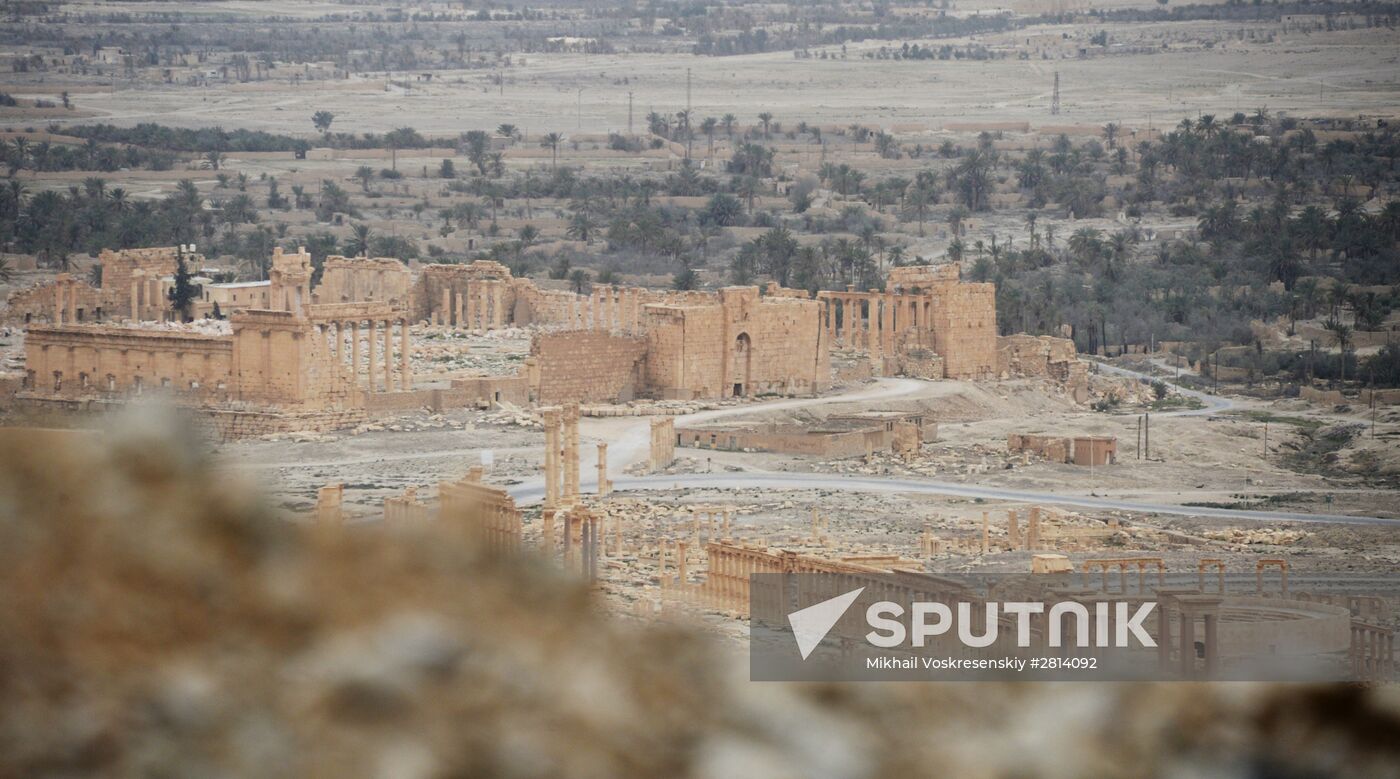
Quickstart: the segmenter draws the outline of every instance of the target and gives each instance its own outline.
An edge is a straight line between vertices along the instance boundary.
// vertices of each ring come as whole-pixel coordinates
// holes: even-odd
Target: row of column
[[[368,392],[395,392],[395,378],[394,330],[397,325],[399,333],[397,391],[406,391],[412,388],[410,329],[408,318],[394,320],[363,320],[319,322],[316,326],[321,337],[321,343],[333,365],[342,368],[334,374],[345,379],[347,371],[350,383],[356,389]],[[347,350],[345,342],[348,335],[350,344]]]
[[[78,322],[77,309],[77,299],[78,287],[76,280],[66,274],[62,274],[54,281],[55,297],[54,314],[52,320],[55,325],[74,324]]]
[[[1389,681],[1395,677],[1396,666],[1394,656],[1394,630],[1361,622],[1352,622],[1351,629],[1350,656],[1353,678],[1359,681]]]
[[[649,301],[649,291],[640,288],[595,285],[587,296],[570,293],[552,293],[544,296],[544,304],[547,308],[541,320],[570,329],[607,331],[635,335],[642,333],[641,316],[643,308]]]
[[[577,502],[580,496],[579,475],[578,431],[580,408],[578,402],[571,402],[559,407],[547,407],[541,410],[545,436],[545,448],[544,465],[546,486],[544,508],[547,512],[562,505],[569,506]],[[599,456],[605,458],[605,452]]]
[[[506,282],[498,279],[468,279],[465,293],[444,287],[439,308],[434,313],[434,323],[462,329],[484,330],[500,328],[508,324],[505,301]]]
[[[858,292],[851,288],[846,292],[822,292],[819,297],[825,302],[824,313],[828,342],[866,350],[873,353],[892,354],[896,348],[895,334],[909,329],[928,328],[930,296],[875,291]]]
[[[165,286],[160,278],[137,274],[132,277],[130,294],[131,320],[136,321],[157,320],[162,319],[168,303]]]

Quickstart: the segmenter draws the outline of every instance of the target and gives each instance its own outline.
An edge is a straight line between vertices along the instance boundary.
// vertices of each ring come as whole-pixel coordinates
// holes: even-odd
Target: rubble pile
[[[1270,545],[1281,546],[1292,545],[1312,535],[1305,531],[1289,529],[1235,528],[1234,529],[1208,530],[1201,533],[1204,538],[1241,546],[1256,545]]]

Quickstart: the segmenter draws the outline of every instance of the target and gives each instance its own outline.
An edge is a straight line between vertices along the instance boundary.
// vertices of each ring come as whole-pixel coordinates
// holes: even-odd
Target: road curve
[[[1288,521],[1342,524],[1393,525],[1400,520],[1379,517],[1244,510],[1148,503],[1105,498],[1033,491],[1013,490],[921,479],[805,473],[763,473],[725,472],[614,478],[614,489],[619,491],[718,488],[738,488],[782,490],[825,489],[853,492],[930,494],[1072,506],[1091,509],[1258,521]],[[543,485],[532,480],[509,488],[510,494],[522,505],[535,503],[543,498]]]

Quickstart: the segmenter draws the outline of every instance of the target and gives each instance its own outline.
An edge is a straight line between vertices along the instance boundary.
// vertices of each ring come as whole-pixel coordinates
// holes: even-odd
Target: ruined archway
[[[739,397],[748,395],[751,391],[751,380],[752,346],[750,337],[745,331],[736,337],[731,355],[730,374],[732,382],[732,396]]]

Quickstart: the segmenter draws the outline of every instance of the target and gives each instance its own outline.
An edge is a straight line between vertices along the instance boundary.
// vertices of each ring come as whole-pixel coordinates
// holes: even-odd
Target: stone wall
[[[340,256],[328,256],[325,261],[319,285],[314,289],[315,299],[317,303],[381,302],[402,308],[410,307],[413,278],[410,269],[399,260],[387,258],[348,258]]]
[[[539,403],[628,401],[636,397],[642,381],[648,343],[644,338],[613,335],[596,331],[564,331],[535,334],[531,346],[531,355],[537,366],[537,383],[530,388]]]
[[[109,314],[104,305],[102,291],[82,281],[61,273],[59,278],[13,292],[8,296],[4,310],[0,314],[4,322],[17,325],[26,324],[67,324],[102,321]]]
[[[1077,402],[1085,402],[1088,398],[1088,376],[1087,365],[1077,357],[1077,350],[1072,340],[1045,335],[1039,336],[1017,334],[997,337],[997,374],[1002,378],[1023,377],[1044,378],[1059,382],[1066,387]]]
[[[119,250],[102,250],[98,259],[101,266],[101,285],[105,313],[111,317],[132,317],[133,283],[138,281],[137,304],[143,311],[162,308],[164,303],[146,288],[149,282],[176,273],[179,246]],[[193,273],[205,264],[202,256],[191,252],[186,255],[187,268]]]
[[[30,326],[25,341],[26,395],[43,398],[111,397],[159,389],[206,402],[228,400],[233,378],[233,342],[229,337],[199,333],[126,327],[89,325],[83,326]]]
[[[720,290],[718,302],[652,305],[645,308],[644,323],[648,341],[647,383],[650,390],[661,397],[687,399],[779,394],[788,395],[814,394],[828,387],[830,379],[829,356],[821,325],[821,303],[792,297],[761,298],[756,287],[731,287]]]

